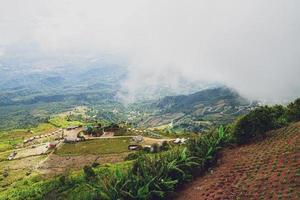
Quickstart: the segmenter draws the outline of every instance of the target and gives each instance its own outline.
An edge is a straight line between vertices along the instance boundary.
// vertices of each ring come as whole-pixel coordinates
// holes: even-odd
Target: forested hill
[[[190,112],[196,109],[194,107],[207,106],[211,106],[221,104],[225,104],[228,106],[238,106],[249,105],[250,101],[242,97],[235,91],[226,87],[217,87],[219,88],[214,88],[200,91],[189,95],[169,96],[166,97],[157,102],[156,105],[159,109],[165,112]]]
[[[169,129],[182,131],[186,130],[196,132],[207,130],[215,125],[224,124],[231,122],[239,115],[248,113],[252,109],[257,106],[257,102],[252,102],[238,94],[235,90],[225,87],[215,87],[197,92],[189,95],[168,96],[152,104],[152,109],[155,110],[152,114],[141,122],[140,125],[151,127],[167,127]]]

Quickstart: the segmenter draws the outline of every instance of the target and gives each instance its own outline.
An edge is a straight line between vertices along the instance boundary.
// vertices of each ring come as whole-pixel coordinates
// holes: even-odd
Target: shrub
[[[298,99],[297,99],[293,102],[288,105],[287,108],[287,116],[289,121],[299,121],[300,119],[300,98]]]
[[[93,168],[98,167],[100,164],[97,162],[93,162],[91,166]]]
[[[29,185],[28,180],[25,180],[23,183],[23,185],[28,185],[28,183]]]
[[[170,149],[170,145],[169,144],[167,141],[163,141],[161,146],[161,150],[164,151],[169,150]]]
[[[276,105],[272,107],[271,106],[272,112],[271,114],[274,121],[273,122],[273,128],[272,126],[273,130],[275,128],[279,128],[288,124],[287,113],[287,108],[282,106],[283,105]]]
[[[61,175],[58,180],[61,185],[64,185],[66,182],[66,176],[65,175]]]
[[[286,109],[282,106],[277,105],[272,107],[266,106],[261,107],[257,108],[246,115],[238,119],[233,131],[234,137],[236,138],[237,142],[241,144],[249,142],[252,139],[261,137],[265,137],[266,132],[272,129],[278,128],[283,126],[287,124],[286,115]]]
[[[135,153],[131,153],[127,155],[124,159],[125,161],[134,160],[138,158],[141,153],[139,152],[133,152]]]
[[[231,137],[230,133],[225,131],[225,130],[222,125],[216,132],[211,132],[213,133],[203,135],[198,138],[189,140],[187,144],[187,147],[191,155],[197,158],[199,163],[202,168],[205,168],[209,166],[216,157],[216,155],[218,151],[221,147],[226,145],[230,141]]]
[[[152,149],[153,154],[154,153],[158,153],[160,150],[160,146],[156,143],[155,143],[151,145]]]
[[[4,170],[3,173],[3,177],[5,177],[3,178],[8,177],[9,173],[8,174],[8,170]]]
[[[147,147],[143,147],[143,151],[146,153],[150,153],[151,151],[151,147],[145,146]]]
[[[92,167],[86,165],[86,167],[85,165],[83,169],[84,173],[84,176],[87,181],[90,181],[95,178],[96,175],[93,169],[92,168]]]

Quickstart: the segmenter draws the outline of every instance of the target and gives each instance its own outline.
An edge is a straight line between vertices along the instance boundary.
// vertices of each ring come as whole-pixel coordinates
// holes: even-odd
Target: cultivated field
[[[102,139],[97,139],[89,140],[72,144],[65,144],[55,151],[55,154],[62,156],[79,155],[86,155],[90,154],[95,155],[107,154],[120,153],[128,151],[128,146],[131,142],[131,138],[100,138]]]
[[[275,131],[269,132],[270,136],[263,141],[248,145],[242,146],[237,148],[224,150],[221,157],[218,162],[218,166],[214,168],[207,174],[197,179],[193,183],[187,185],[179,195],[177,199],[187,200],[216,199],[300,199],[300,122],[284,128]]]

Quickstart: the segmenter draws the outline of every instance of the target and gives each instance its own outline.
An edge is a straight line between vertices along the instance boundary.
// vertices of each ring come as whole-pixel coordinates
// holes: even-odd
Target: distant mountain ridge
[[[197,132],[206,130],[215,125],[225,124],[234,120],[239,115],[246,113],[257,106],[257,102],[253,102],[243,97],[235,90],[224,86],[225,87],[216,87],[199,91],[195,93],[187,95],[169,96],[163,98],[152,104],[152,109],[155,110],[150,116],[140,122],[140,126],[153,127],[163,127],[169,129],[184,131],[185,130]]]
[[[225,87],[216,87],[218,88],[213,88],[200,91],[189,95],[169,96],[166,97],[162,99],[156,103],[156,106],[164,112],[189,112],[193,110],[195,106],[199,105],[200,104],[204,106],[208,106],[216,104],[220,101],[224,101],[227,105],[235,106],[236,105],[247,105],[249,104],[249,100],[240,96],[235,90]]]

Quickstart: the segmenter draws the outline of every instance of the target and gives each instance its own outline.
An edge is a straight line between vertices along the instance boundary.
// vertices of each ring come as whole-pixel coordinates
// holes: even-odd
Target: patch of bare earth
[[[216,167],[204,176],[198,178],[191,183],[186,185],[179,193],[176,199],[181,200],[205,200],[220,199],[220,200],[229,199],[300,199],[300,121],[288,127],[269,132],[269,136],[262,141],[232,149],[227,149],[221,152],[221,157]]]

